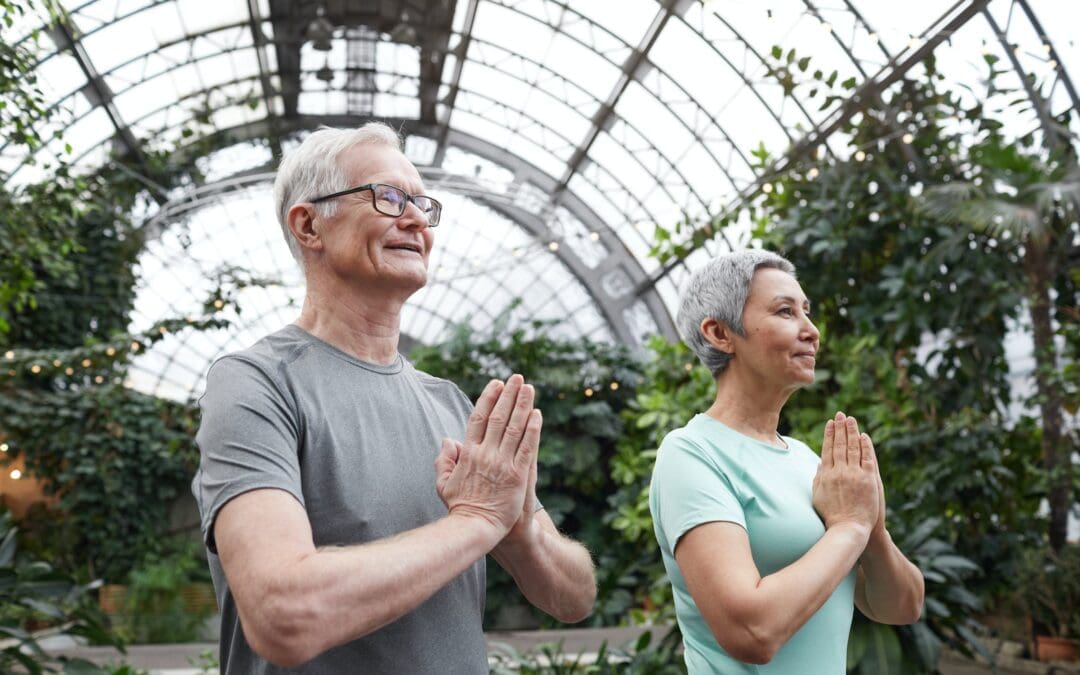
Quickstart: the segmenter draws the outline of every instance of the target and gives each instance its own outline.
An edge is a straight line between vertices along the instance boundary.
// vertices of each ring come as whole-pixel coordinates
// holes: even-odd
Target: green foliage
[[[612,648],[604,641],[594,655],[582,653],[575,656],[565,654],[561,642],[541,645],[528,653],[522,654],[508,645],[497,644],[490,654],[492,660],[491,675],[507,675],[519,673],[523,675],[680,675],[687,672],[680,649],[680,638],[677,630],[672,630],[653,646],[651,631],[645,631],[634,644],[621,648]]]
[[[1034,622],[1036,633],[1075,639],[1080,636],[1080,544],[1068,544],[1059,551],[1048,548],[1035,548],[1026,552],[1019,566],[1015,586],[1017,598],[1021,607],[1025,609]]]
[[[49,563],[17,553],[16,532],[9,513],[3,510],[0,514],[0,672],[27,672],[33,674],[60,672],[100,673],[105,671],[84,660],[50,656],[42,649],[34,635],[26,626],[27,622],[45,622],[57,627],[57,634],[81,637],[115,646],[123,651],[123,645],[110,635],[90,592],[99,587],[100,581],[81,586],[68,576],[55,570]]]
[[[691,417],[707,408],[714,398],[715,386],[711,375],[682,343],[670,343],[658,336],[648,342],[651,358],[646,362],[643,376],[634,398],[622,413],[625,431],[617,443],[617,451],[611,465],[612,476],[618,487],[610,499],[610,509],[604,520],[620,534],[618,541],[637,555],[624,557],[619,575],[614,577],[622,582],[621,593],[630,595],[630,619],[635,622],[675,619],[671,590],[656,541],[648,501],[648,488],[659,445],[667,433],[686,424]]]
[[[50,552],[67,570],[83,567],[88,578],[103,577],[108,581],[122,581],[146,552],[156,550],[166,527],[168,505],[186,488],[198,457],[191,441],[196,426],[195,411],[190,405],[169,403],[112,383],[99,386],[54,391],[11,388],[0,393],[0,413],[11,455],[23,454],[28,474],[42,480],[48,494],[56,495],[58,508],[46,522],[39,520],[37,527],[50,529],[48,539],[53,545],[69,543]]]
[[[476,333],[467,324],[456,327],[450,339],[438,346],[417,348],[411,356],[418,369],[454,381],[473,402],[492,378],[504,379],[517,372],[536,387],[536,405],[544,412],[544,428],[540,447],[537,495],[559,530],[583,542],[598,558],[601,590],[598,610],[592,619],[597,623],[614,623],[626,612],[625,593],[613,598],[620,585],[615,569],[623,566],[618,560],[628,553],[612,550],[609,533],[603,517],[615,485],[608,469],[615,451],[615,444],[624,431],[619,412],[627,405],[640,378],[639,365],[624,346],[555,337],[554,325],[543,321],[510,329],[508,313],[499,319],[486,333]],[[488,622],[505,626],[511,612],[528,612],[532,623],[540,620],[539,614],[524,604],[511,578],[498,568],[489,573],[489,606],[502,609],[504,618],[489,612]]]
[[[191,602],[185,597],[185,590],[199,587],[206,589],[209,583],[208,567],[199,542],[193,541],[173,552],[160,555],[148,554],[142,562],[129,573],[126,591],[125,617],[118,629],[128,641],[135,643],[183,643],[198,640],[205,620],[215,611],[215,606],[209,603],[199,604]]]

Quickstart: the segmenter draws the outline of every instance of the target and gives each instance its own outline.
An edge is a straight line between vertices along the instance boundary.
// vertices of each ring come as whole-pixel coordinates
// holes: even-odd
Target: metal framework
[[[572,332],[637,344],[650,332],[675,337],[671,318],[676,289],[694,260],[746,242],[744,232],[722,232],[686,259],[662,265],[649,255],[657,226],[710,221],[756,195],[777,173],[815,152],[831,152],[835,133],[868,101],[880,97],[933,52],[966,44],[999,53],[1032,103],[1030,120],[1049,149],[1074,141],[1061,136],[1057,120],[1080,111],[1080,100],[1067,71],[1079,57],[1071,36],[1047,34],[1069,23],[1054,18],[1068,11],[1048,0],[957,0],[947,5],[925,0],[925,11],[886,9],[886,3],[773,0],[763,6],[728,6],[709,0],[625,0],[613,16],[610,4],[556,0],[220,0],[218,16],[189,13],[191,0],[77,0],[55,3],[61,18],[40,17],[53,44],[41,51],[39,69],[52,101],[52,125],[67,129],[76,165],[114,161],[140,173],[146,142],[175,146],[183,158],[185,133],[210,138],[223,156],[244,155],[234,170],[215,169],[215,184],[194,187],[188,196],[153,194],[160,207],[150,225],[161,242],[198,208],[214,208],[260,184],[297,134],[321,124],[352,125],[374,117],[401,128],[428,183],[492,222],[460,222],[446,259],[449,269],[412,308],[411,340],[430,340],[454,321],[492,322],[507,305],[509,290],[547,294],[530,302],[529,310],[564,317]],[[776,44],[796,47],[817,66],[856,80],[851,97],[821,108],[780,89],[771,52]],[[0,181],[32,181],[35,165],[62,154],[59,141],[29,156],[0,140]],[[752,152],[760,142],[778,159],[767,166],[756,163]],[[30,40],[31,21],[4,39]],[[526,251],[510,263],[493,252]],[[185,358],[211,358],[222,345]],[[171,250],[168,260],[180,265],[184,253]],[[278,319],[270,308],[249,315]],[[216,155],[199,161],[227,165]]]

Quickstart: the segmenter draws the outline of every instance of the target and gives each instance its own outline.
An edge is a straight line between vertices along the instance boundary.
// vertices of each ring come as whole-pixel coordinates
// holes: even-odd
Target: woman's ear
[[[733,339],[733,333],[726,324],[708,316],[700,323],[700,330],[705,339],[714,347],[718,350],[727,354],[734,355],[735,351],[735,345]]]
[[[289,231],[302,248],[313,249],[321,249],[323,245],[319,230],[316,224],[315,214],[315,207],[309,203],[300,203],[292,205],[287,214]]]

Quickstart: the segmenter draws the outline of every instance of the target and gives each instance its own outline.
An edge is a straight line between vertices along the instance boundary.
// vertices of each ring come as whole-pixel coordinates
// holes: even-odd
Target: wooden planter
[[[124,613],[126,605],[126,598],[127,586],[120,584],[105,584],[98,589],[98,594],[99,606],[103,613],[109,616],[115,616]]]
[[[1053,661],[1080,662],[1080,642],[1065,638],[1038,635],[1035,637],[1037,658],[1041,661]]]
[[[194,614],[214,614],[217,610],[217,601],[212,584],[206,583],[192,583],[183,587],[180,592],[186,610]],[[126,613],[126,600],[127,586],[119,584],[107,584],[99,588],[99,606],[106,615],[114,616]]]

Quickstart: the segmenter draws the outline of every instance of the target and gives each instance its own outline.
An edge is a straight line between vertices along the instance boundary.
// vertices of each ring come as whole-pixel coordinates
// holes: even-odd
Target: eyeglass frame
[[[427,226],[433,228],[438,226],[441,222],[442,202],[430,196],[421,194],[413,195],[396,186],[383,183],[370,183],[307,200],[311,203],[317,203],[371,189],[372,195],[372,205],[378,213],[392,217],[400,217],[404,214],[407,203],[411,202],[418,207],[424,215],[427,222]],[[402,204],[401,212],[396,214],[388,213],[381,210],[377,205],[379,201],[375,193],[375,189],[380,186],[396,190],[405,195],[405,200]],[[419,196],[425,198],[435,205],[438,216],[433,224],[416,200]]]

